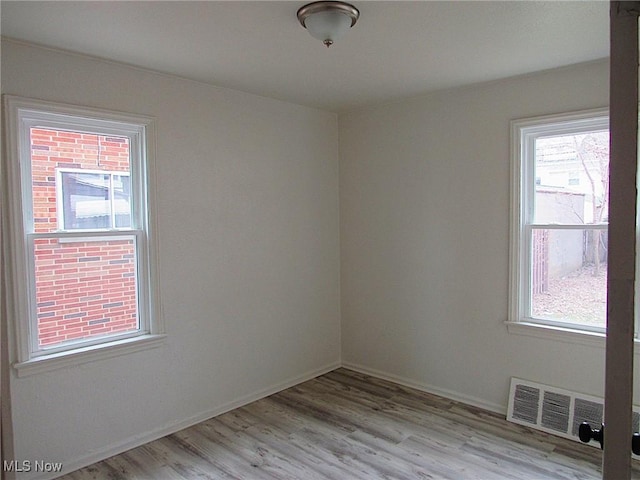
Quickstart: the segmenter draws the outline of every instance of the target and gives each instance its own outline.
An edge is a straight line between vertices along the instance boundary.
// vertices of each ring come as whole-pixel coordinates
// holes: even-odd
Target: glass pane
[[[534,229],[532,233],[532,270],[531,275],[532,317],[542,319],[604,328],[606,324],[607,266],[607,246],[608,238],[606,230]]]
[[[84,340],[120,333],[138,331],[137,297],[135,249],[135,236],[122,240],[94,241],[85,238],[78,241],[70,239],[36,239],[34,247],[36,285],[38,346],[43,349],[60,346],[66,342]]]
[[[562,223],[583,224],[606,223],[608,219],[609,149],[609,130],[604,130],[572,135],[563,135],[539,138],[535,142],[535,206],[534,223]]]
[[[123,185],[123,179],[127,178],[130,171],[130,158],[129,139],[125,137],[116,137],[40,127],[30,129],[31,157],[31,170],[33,201],[33,232],[52,232],[59,229],[100,228],[112,228],[120,222],[124,228],[128,227],[125,210],[130,213],[130,206],[122,206],[122,196],[126,194],[125,202],[128,202],[129,190]],[[114,194],[109,187],[105,190],[104,182],[105,174],[107,178],[114,175],[114,184],[120,184],[120,201],[114,199],[115,205],[111,202],[107,202],[108,210],[105,206],[105,199],[111,199]],[[75,196],[74,203],[81,202],[80,215],[71,209],[71,196]],[[72,183],[66,186],[55,184],[65,180]],[[114,211],[117,217],[120,211],[121,220],[114,218]],[[64,216],[57,211],[64,208]],[[80,172],[87,169],[88,173]]]

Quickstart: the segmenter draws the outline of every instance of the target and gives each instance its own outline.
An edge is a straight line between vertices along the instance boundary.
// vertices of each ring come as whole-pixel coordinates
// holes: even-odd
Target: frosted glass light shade
[[[359,11],[353,5],[339,1],[318,1],[306,5],[300,8],[296,14],[302,26],[306,28],[313,37],[319,39],[328,47],[333,44],[334,40],[339,39],[355,24],[359,17]]]
[[[319,40],[323,41],[327,40],[334,41],[342,37],[351,27],[351,18],[342,12],[325,11],[311,15],[305,20],[305,25],[311,36]]]

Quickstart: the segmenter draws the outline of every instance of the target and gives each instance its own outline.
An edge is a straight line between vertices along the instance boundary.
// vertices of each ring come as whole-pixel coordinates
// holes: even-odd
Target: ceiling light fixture
[[[357,21],[359,17],[359,10],[352,5],[339,1],[316,1],[300,8],[296,14],[302,26],[308,30],[312,37],[321,40],[328,47],[332,45],[334,41],[344,35]]]

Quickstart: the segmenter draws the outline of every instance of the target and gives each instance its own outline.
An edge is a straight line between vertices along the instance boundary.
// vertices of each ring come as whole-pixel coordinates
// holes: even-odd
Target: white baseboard
[[[439,396],[462,403],[480,408],[502,415],[506,415],[507,411],[506,406],[500,405],[454,391],[437,387],[383,371],[373,369],[357,364],[343,361],[342,366],[344,368],[392,382],[411,388]]]
[[[49,480],[90,465],[171,434],[250,403],[327,373],[340,367],[341,362],[335,362],[320,368],[286,380],[274,385],[246,395],[210,410],[205,411],[188,418],[136,436],[101,449],[88,455],[66,461],[62,470],[54,475],[48,475],[29,477],[34,480]]]

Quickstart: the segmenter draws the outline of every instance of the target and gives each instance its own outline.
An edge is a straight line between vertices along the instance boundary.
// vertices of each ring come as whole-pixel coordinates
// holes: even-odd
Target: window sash
[[[604,224],[588,225],[572,225],[552,224],[550,225],[540,224],[523,225],[523,237],[526,244],[524,251],[525,258],[523,262],[525,268],[521,272],[521,295],[520,299],[522,307],[522,314],[520,321],[564,328],[582,330],[590,332],[604,333],[606,329],[601,326],[561,319],[553,319],[536,316],[533,315],[534,275],[534,249],[533,232],[537,230],[576,231],[588,231],[595,230],[603,232],[608,232],[608,225]]]
[[[148,126],[104,120],[98,118],[86,117],[86,124],[82,122],[81,113],[76,117],[68,117],[51,112],[37,110],[18,112],[18,126],[19,132],[18,149],[21,177],[22,218],[24,232],[35,232],[33,208],[33,204],[30,132],[31,128],[47,128],[62,131],[77,132],[98,135],[111,135],[129,138],[131,193],[131,229],[148,229],[147,196],[147,189],[146,182],[147,172],[145,163],[146,151],[145,139]]]
[[[28,259],[29,311],[30,350],[32,359],[40,356],[72,350],[77,348],[100,344],[106,341],[114,341],[151,333],[149,318],[150,314],[145,310],[149,300],[144,294],[147,290],[144,275],[139,274],[145,270],[143,259],[146,258],[145,232],[129,230],[125,232],[115,231],[107,232],[103,231],[95,232],[60,232],[27,234],[26,241]],[[123,333],[113,333],[76,340],[67,341],[52,347],[41,347],[38,329],[36,274],[35,241],[39,239],[56,239],[65,243],[73,241],[101,242],[111,240],[133,240],[134,251],[136,304],[138,326],[136,330]]]

